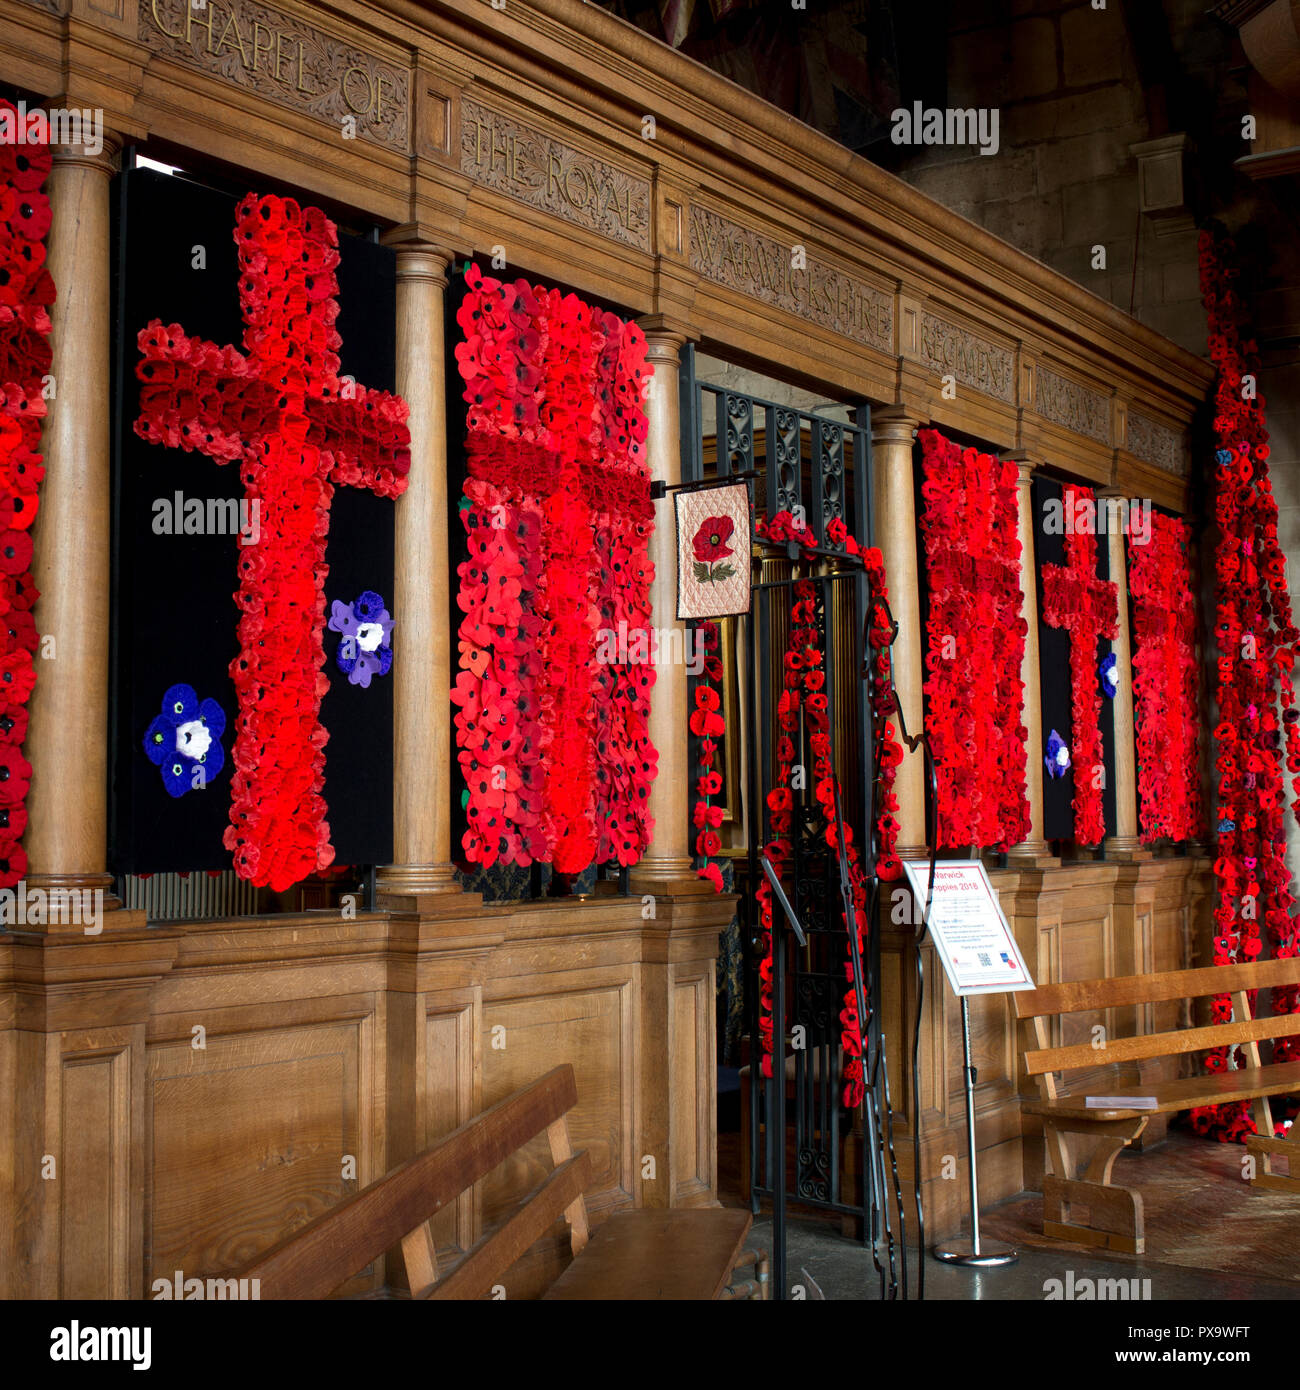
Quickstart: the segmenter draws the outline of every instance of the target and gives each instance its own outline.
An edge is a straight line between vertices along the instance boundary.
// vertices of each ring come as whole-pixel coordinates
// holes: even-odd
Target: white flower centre
[[[1068,748],[1064,746],[1057,751],[1056,760],[1059,766],[1065,767],[1069,761],[1069,752]]]
[[[383,638],[383,627],[381,623],[365,622],[358,626],[356,634],[357,643],[363,652],[372,652],[381,646]]]
[[[1117,686],[1118,680],[1118,673],[1116,668],[1109,668],[1105,674],[1106,683],[1112,686]]]
[[[196,759],[205,755],[211,745],[212,737],[206,725],[201,720],[190,720],[178,726],[176,732],[176,750],[190,757]]]

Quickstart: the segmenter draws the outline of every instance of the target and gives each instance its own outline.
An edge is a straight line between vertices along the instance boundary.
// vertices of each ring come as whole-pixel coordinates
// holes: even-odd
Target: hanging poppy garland
[[[1191,587],[1190,526],[1179,518],[1154,512],[1148,543],[1138,544],[1130,530],[1128,541],[1128,581],[1133,613],[1133,689],[1140,810],[1139,833],[1144,844],[1163,837],[1179,840],[1200,836],[1203,827],[1200,783],[1199,724],[1199,682],[1196,661],[1197,616]],[[1114,669],[1114,654],[1102,676]]]
[[[1081,485],[1065,490],[1063,502],[1066,517],[1094,517],[1094,523],[1071,524],[1064,537],[1066,566],[1043,565],[1043,623],[1069,633],[1071,686],[1071,726],[1069,760],[1061,766],[1060,775],[1073,766],[1073,825],[1075,842],[1086,847],[1099,844],[1105,835],[1102,783],[1104,759],[1100,727],[1101,693],[1098,664],[1098,641],[1115,639],[1118,631],[1118,585],[1097,576],[1096,499],[1092,490]]]
[[[790,634],[783,662],[783,689],[778,701],[777,775],[766,800],[771,837],[762,851],[779,877],[793,855],[792,839],[797,787],[793,775],[803,728],[813,757],[812,785],[821,814],[822,837],[832,856],[839,853],[836,807],[838,784],[834,766],[825,673],[825,617],[817,584],[808,578],[794,581]],[[869,633],[875,666],[874,701],[878,716],[894,709],[887,648],[893,637],[887,618],[883,560],[878,549],[862,550],[838,518],[828,525],[827,540],[862,560],[868,576],[871,619]],[[898,802],[891,788],[903,753],[892,724],[878,717],[875,759],[879,779],[877,820],[875,827],[877,876],[885,880],[900,877],[902,870],[896,855]],[[772,1076],[774,1044],[773,997],[773,916],[771,887],[765,876],[755,891],[760,911],[759,948],[759,1026],[762,1075]],[[845,1106],[855,1109],[864,1099],[862,1031],[867,1021],[859,1017],[852,952],[844,962],[848,985],[840,1014]],[[855,933],[860,959],[864,952],[867,924],[867,882],[851,827],[845,822],[843,848],[848,866],[854,921],[844,926]],[[817,547],[814,534],[784,510],[756,527],[760,536],[775,542],[794,542],[808,549]]]
[[[698,797],[693,809],[692,820],[696,833],[696,852],[702,862],[697,869],[697,875],[709,881],[717,892],[722,892],[724,886],[720,867],[714,860],[722,848],[719,833],[725,810],[712,800],[723,791],[723,776],[717,765],[721,739],[726,731],[720,692],[723,670],[720,654],[720,631],[717,622],[706,620],[692,627],[702,645],[703,665],[699,678],[694,683],[693,696],[694,708],[689,721],[690,733],[700,740],[696,789]]]
[[[636,326],[555,290],[487,278],[472,263],[465,274],[469,290],[456,316],[466,338],[456,349],[468,410],[468,474],[463,515],[469,558],[459,566],[460,669],[452,695],[460,763],[468,786],[466,856],[477,864],[551,862],[556,871],[574,875],[596,862],[636,863],[650,839],[649,789],[657,771],[657,754],[648,736],[649,694],[654,682],[649,593],[654,571],[647,552],[654,518],[645,459],[645,339]]]
[[[21,842],[27,819],[25,802],[32,771],[21,751],[28,724],[27,703],[36,682],[34,659],[38,638],[30,610],[38,595],[31,572],[33,549],[30,529],[37,513],[38,486],[45,474],[40,449],[41,418],[47,413],[41,387],[51,365],[49,306],[55,301],[55,287],[47,269],[44,240],[50,225],[50,203],[42,188],[52,163],[47,146],[0,143],[0,615],[0,831],[0,887],[14,886],[26,873],[27,861]],[[0,98],[0,106],[16,120],[14,106]]]
[[[975,846],[1003,849],[1023,841],[1030,825],[1026,789],[1027,731],[1022,722],[1024,691],[1021,675],[1028,627],[1022,612],[1015,464],[956,444],[933,429],[919,433],[923,451],[922,496],[926,505],[919,524],[925,543],[929,591],[926,668],[927,723],[938,781],[939,848]]]
[[[230,819],[223,838],[239,877],[280,892],[333,862],[323,789],[327,732],[320,724],[320,701],[329,684],[324,668],[326,547],[335,485],[363,487],[387,499],[405,491],[410,463],[408,408],[402,398],[339,378],[338,231],[321,210],[273,195],[248,194],[234,210],[245,351],[188,337],[180,326],[153,321],[138,334],[141,414],[134,429],[145,441],[204,454],[221,464],[239,460],[247,505],[261,516],[258,542],[240,547],[237,636],[240,649],[229,669],[237,694]]]
[[[1201,288],[1208,321],[1210,356],[1218,370],[1213,428],[1216,436],[1215,513],[1219,537],[1216,552],[1217,725],[1214,730],[1218,800],[1214,963],[1229,964],[1258,959],[1266,936],[1274,958],[1294,957],[1300,950],[1292,908],[1295,902],[1286,862],[1285,797],[1281,762],[1292,775],[1293,811],[1300,792],[1300,718],[1292,681],[1300,644],[1287,584],[1285,561],[1278,544],[1278,515],[1268,468],[1269,449],[1263,399],[1255,388],[1255,344],[1242,338],[1238,322],[1239,300],[1232,284],[1237,275],[1233,242],[1203,231],[1199,244]],[[1239,1142],[1255,1130],[1247,1102],[1193,1109],[1190,1119],[1199,1133]],[[1272,990],[1273,1014],[1300,1012],[1300,988],[1285,985]],[[1291,1037],[1274,1042],[1273,1058],[1278,1062],[1300,1057],[1300,1043]],[[1231,995],[1211,1000],[1215,1022],[1232,1021]],[[1205,1057],[1208,1070],[1228,1068],[1228,1048],[1217,1048]]]

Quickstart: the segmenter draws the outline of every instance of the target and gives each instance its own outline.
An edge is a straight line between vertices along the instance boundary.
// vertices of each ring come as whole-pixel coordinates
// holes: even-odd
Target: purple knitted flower
[[[335,657],[338,667],[348,675],[349,683],[368,688],[373,675],[386,675],[391,668],[393,657],[391,637],[394,624],[381,596],[371,591],[365,591],[351,604],[333,601],[328,628],[342,635]]]
[[[1071,759],[1068,747],[1054,728],[1046,742],[1044,761],[1050,777],[1057,778],[1064,776],[1071,766]]]

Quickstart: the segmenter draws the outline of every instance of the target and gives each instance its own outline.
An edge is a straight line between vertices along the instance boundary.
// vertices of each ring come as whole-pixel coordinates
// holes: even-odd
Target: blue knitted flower
[[[1114,699],[1117,691],[1119,676],[1116,655],[1112,652],[1103,658],[1099,666],[1099,675],[1102,692],[1109,698]]]
[[[226,715],[215,700],[207,699],[200,703],[192,686],[178,684],[169,688],[163,697],[161,713],[150,723],[143,740],[144,751],[152,763],[159,767],[165,788],[172,797],[178,798],[190,790],[203,786],[220,772],[224,765],[224,750],[220,741],[226,726]],[[195,779],[195,767],[202,767],[202,777]]]

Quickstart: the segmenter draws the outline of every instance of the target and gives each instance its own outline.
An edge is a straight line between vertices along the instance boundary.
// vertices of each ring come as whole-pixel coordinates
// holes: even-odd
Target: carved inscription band
[[[223,78],[259,96],[307,112],[338,127],[341,135],[353,128],[356,136],[405,154],[409,141],[409,81],[407,72],[333,38],[325,32],[253,0],[207,0],[201,7],[188,0],[140,0],[138,37],[145,46],[173,60]]]
[[[523,203],[644,251],[650,251],[650,183],[467,98],[462,102],[461,171],[476,182]]]
[[[1109,399],[1105,395],[1059,375],[1040,365],[1036,373],[1034,409],[1044,418],[1104,444],[1109,444],[1111,436]]]
[[[893,354],[893,299],[869,285],[810,256],[797,257],[794,248],[731,221],[695,203],[690,208],[690,262],[693,269],[718,284],[734,289],[850,338]]]
[[[919,347],[922,361],[942,374],[950,374],[959,382],[1008,403],[1012,403],[1014,396],[1013,356],[1010,351],[923,310],[920,317]]]
[[[1185,476],[1188,462],[1184,435],[1130,409],[1128,414],[1127,431],[1128,450],[1136,457],[1177,476]]]

